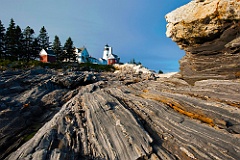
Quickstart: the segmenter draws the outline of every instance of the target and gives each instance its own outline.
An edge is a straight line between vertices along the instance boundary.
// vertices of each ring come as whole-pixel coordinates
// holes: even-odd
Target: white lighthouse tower
[[[120,59],[117,55],[113,54],[113,50],[112,47],[108,46],[110,45],[105,45],[103,53],[103,58],[100,60],[102,64],[106,64],[111,65],[118,63],[119,63]]]
[[[109,56],[112,55],[112,47],[111,47],[107,45],[105,45],[103,53],[103,59],[107,61]]]

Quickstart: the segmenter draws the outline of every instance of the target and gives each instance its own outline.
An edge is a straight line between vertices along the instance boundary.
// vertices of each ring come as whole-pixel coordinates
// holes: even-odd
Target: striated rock
[[[187,4],[166,15],[167,25],[167,36],[169,37],[178,44],[180,48],[185,50],[186,54],[180,62],[180,68],[182,77],[192,83],[197,80],[212,78],[217,79],[232,79],[239,78],[240,70],[240,6],[240,2],[237,0],[194,0]]]
[[[151,138],[139,124],[137,120],[132,116],[131,112],[113,97],[105,92],[99,90],[94,92],[91,95],[89,92],[95,85],[86,86],[86,89],[80,90],[78,94],[62,107],[62,109],[47,123],[41,128],[34,138],[22,146],[22,147],[9,157],[9,159],[27,158],[28,159],[54,159],[54,157],[58,157],[61,159],[79,159],[83,158],[106,159],[136,159],[144,155],[147,155],[151,153],[150,143],[153,142]]]
[[[61,109],[62,105],[78,93],[73,90],[68,89],[74,87],[76,88],[80,86],[92,83],[96,81],[98,75],[91,72],[81,72],[79,73],[73,72],[65,74],[65,77],[60,74],[52,70],[38,69],[33,70],[23,71],[7,71],[0,73],[1,80],[0,85],[0,155],[0,159],[2,159],[25,142],[29,140],[35,134],[37,130],[45,124],[49,120]]]
[[[11,87],[10,83],[21,85],[25,90],[17,94],[1,92],[0,131],[0,158],[12,160],[19,159],[115,159],[164,159],[168,160],[185,159],[240,159],[240,80],[206,80],[198,81],[193,85],[189,85],[186,81],[176,78],[162,78],[155,75],[155,79],[144,79],[143,75],[123,73],[104,73],[94,74],[96,81],[90,84],[86,83],[83,85],[79,84],[69,88],[72,84],[76,84],[77,77],[85,77],[92,72],[77,72],[61,74],[49,71],[36,74],[19,72],[9,78],[5,72],[0,74],[6,85]],[[66,79],[68,85],[64,86],[62,82]],[[137,76],[140,81],[133,81]],[[127,83],[130,79],[133,83]],[[0,92],[6,89],[0,88]],[[25,77],[20,79],[16,77]]]

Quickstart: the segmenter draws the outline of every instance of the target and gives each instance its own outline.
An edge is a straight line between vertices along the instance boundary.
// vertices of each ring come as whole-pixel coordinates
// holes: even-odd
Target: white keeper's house
[[[120,59],[117,55],[113,54],[113,49],[109,45],[105,45],[103,53],[103,57],[98,59],[95,58],[90,56],[85,46],[81,48],[76,48],[74,49],[74,53],[75,53],[77,58],[76,58],[78,63],[91,63],[95,64],[110,65],[115,64],[120,62]]]

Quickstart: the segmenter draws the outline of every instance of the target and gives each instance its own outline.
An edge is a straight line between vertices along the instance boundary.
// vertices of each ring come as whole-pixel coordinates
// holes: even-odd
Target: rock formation
[[[60,72],[42,69],[24,71],[7,71],[0,73],[1,80],[0,85],[0,159],[7,159],[11,160],[22,159],[106,159],[164,159],[168,160],[183,159],[239,159],[240,155],[240,80],[205,80],[196,82],[193,87],[183,80],[175,78],[161,78],[152,73],[135,73],[131,70],[124,69],[117,73],[99,73],[75,71],[71,72]]]
[[[186,54],[180,62],[180,72],[183,78],[191,83],[197,80],[210,78],[219,79],[234,79],[240,77],[240,2],[237,0],[194,0],[187,4],[166,15],[167,23],[168,21],[167,30],[167,36],[177,43],[180,47],[186,51]]]

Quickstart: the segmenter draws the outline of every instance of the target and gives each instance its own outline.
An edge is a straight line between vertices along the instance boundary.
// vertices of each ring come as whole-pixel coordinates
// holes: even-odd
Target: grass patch
[[[79,70],[93,71],[100,72],[114,72],[115,70],[115,68],[111,65],[103,65],[88,63],[80,63],[82,64],[78,64]]]
[[[47,63],[43,63],[39,61],[34,60],[28,61],[30,62],[20,61],[13,61],[0,59],[0,71],[9,70],[27,69],[31,69],[37,67],[48,68],[52,69],[73,70],[86,71],[105,72],[114,72],[115,70],[115,68],[111,65],[102,65],[89,63],[85,63],[79,64],[75,62],[65,62]]]
[[[37,132],[35,131],[31,133],[25,137],[24,137],[23,141],[26,142],[30,140]]]
[[[23,141],[24,143],[28,141],[33,137],[34,137],[34,136],[43,125],[39,123],[35,123],[37,124],[33,124],[32,127],[31,125],[28,131],[28,134],[25,135],[23,139]]]

